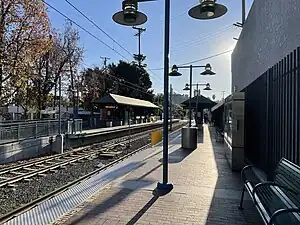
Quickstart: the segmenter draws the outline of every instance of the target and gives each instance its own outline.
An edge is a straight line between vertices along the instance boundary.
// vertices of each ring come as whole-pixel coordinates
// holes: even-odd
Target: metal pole
[[[198,101],[199,89],[199,85],[197,82],[197,91],[196,104],[196,119],[198,122]],[[197,124],[198,126],[198,123]]]
[[[165,0],[165,34],[164,40],[165,38],[164,49],[164,111],[163,132],[163,185],[166,185],[168,182],[168,114],[168,90],[169,86],[168,84],[169,78],[168,74],[169,66],[169,47],[170,17],[170,0]]]
[[[142,32],[140,28],[139,30],[138,33],[139,31],[138,36],[138,53],[140,56],[141,52],[141,34]]]
[[[245,1],[247,0],[242,0],[242,25],[244,25],[246,18],[246,2]]]
[[[189,127],[191,127],[192,115],[191,103],[192,95],[192,72],[193,68],[191,64],[190,67],[190,90],[189,105]]]
[[[129,148],[131,148],[131,107],[129,107],[128,117],[129,119],[128,123],[129,127]]]
[[[173,93],[172,84],[170,84],[170,131],[172,131],[172,97]]]
[[[59,77],[59,109],[58,111],[59,115],[59,119],[58,117],[59,121],[59,135],[61,135],[61,74]]]

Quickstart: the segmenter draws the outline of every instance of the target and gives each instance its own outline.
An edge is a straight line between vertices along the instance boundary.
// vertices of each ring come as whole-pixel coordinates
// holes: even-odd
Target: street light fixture
[[[203,89],[209,91],[212,90],[209,83],[206,84],[206,88]]]
[[[171,191],[173,189],[173,185],[168,182],[168,120],[167,120],[169,112],[168,111],[168,106],[169,76],[169,59],[170,25],[170,0],[165,0],[165,18],[164,47],[164,111],[163,132],[163,183],[158,183],[157,187],[159,190],[163,190],[167,192]],[[147,21],[147,16],[144,14],[138,11],[138,2],[157,1],[155,0],[124,0],[122,3],[122,7],[123,11],[116,13],[113,17],[113,19],[116,23],[127,26],[135,26],[143,24]],[[190,10],[189,15],[194,18],[206,20],[207,19],[213,19],[224,15],[227,11],[226,7],[215,3],[215,0],[201,0],[200,3],[201,9],[198,10],[199,6],[194,8]],[[202,16],[196,16],[197,12]],[[205,6],[209,6],[210,8],[205,8]],[[192,65],[191,68],[192,71]]]
[[[216,3],[216,0],[200,0],[200,4],[199,5],[194,7],[189,10],[189,14],[192,18],[199,19],[205,19],[203,20],[210,19],[214,19],[222,16],[227,12],[227,8],[223,5],[219,4]]]
[[[203,75],[215,75],[215,74],[212,70],[212,68],[210,64],[206,64],[205,69],[205,71],[200,74]]]
[[[196,102],[196,113],[198,116],[198,102],[199,90],[199,86],[207,86],[202,90],[206,90],[208,91],[212,90],[209,83],[198,83],[194,84],[190,83],[192,84],[186,84],[184,89],[182,90],[189,91],[190,91],[189,102],[189,126],[191,127],[192,114],[191,111],[192,113],[191,103],[192,95],[191,86],[195,86],[197,87],[196,90],[197,95]]]
[[[147,16],[143,13],[138,11],[138,1],[136,0],[124,0],[122,3],[122,8],[123,10],[118,12],[113,15],[113,20],[117,23],[121,25],[130,26],[136,26],[144,24],[147,20]]]
[[[182,76],[182,74],[178,72],[178,67],[175,65],[173,65],[172,68],[172,72],[169,73],[169,76],[172,76],[177,77],[175,76],[179,77],[177,76]]]
[[[190,84],[186,84],[184,89],[182,90],[187,91],[189,91],[190,90],[189,85]]]

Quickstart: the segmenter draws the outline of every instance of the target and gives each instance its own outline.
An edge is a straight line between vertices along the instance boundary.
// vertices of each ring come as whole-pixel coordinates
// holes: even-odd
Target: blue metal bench
[[[254,171],[255,166],[248,166],[244,167],[241,173],[244,184],[240,205],[240,209],[243,209],[243,202],[245,189],[248,191],[253,202],[265,224],[270,225],[299,225],[300,223],[300,167],[284,158],[282,158],[278,164],[275,173],[273,181],[263,182],[259,182],[257,178],[255,178]]]

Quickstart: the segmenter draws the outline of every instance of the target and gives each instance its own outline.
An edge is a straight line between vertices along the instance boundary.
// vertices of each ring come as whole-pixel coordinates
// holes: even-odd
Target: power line
[[[197,44],[193,44],[191,47],[187,46],[184,48],[177,49],[177,51],[172,51],[176,53],[171,53],[171,55],[172,57],[182,54],[181,52],[183,51],[187,51],[188,49],[193,48],[193,50],[196,50],[199,46],[203,46],[203,44],[211,41],[211,39],[206,39],[208,40],[205,40],[201,42],[200,42]],[[216,39],[217,41],[219,37],[220,39],[222,35],[220,35],[216,37],[211,37],[214,38],[218,38]]]
[[[77,7],[67,0],[65,0],[68,4],[78,12],[91,23],[103,33],[115,43],[130,55],[132,56],[132,54],[125,48],[120,44],[112,37],[106,32],[98,25],[92,20],[86,16],[86,14],[79,10]]]
[[[231,50],[225,51],[211,56],[197,60],[194,61],[181,64],[177,65],[179,66],[183,66],[193,64],[193,63],[202,61],[216,57],[230,52],[234,50],[232,48]],[[152,71],[155,70],[162,70],[165,68],[154,68],[156,69],[151,69]]]
[[[101,31],[115,43],[125,51],[132,56],[132,54],[125,48],[121,45],[112,37],[101,28],[93,21],[87,17],[84,13],[77,8],[77,7],[67,0],[65,0],[68,4],[78,12],[90,22]],[[51,6],[45,2],[50,7],[54,9],[56,11],[59,11],[55,9]],[[162,84],[161,80],[158,78],[157,80]],[[152,73],[155,75],[158,75],[153,72]],[[123,55],[122,57],[126,59]],[[65,17],[67,16],[62,15]],[[176,17],[175,15],[174,19]],[[152,72],[150,70],[148,71]],[[60,11],[59,13],[61,14]],[[128,58],[127,60],[129,61]],[[156,78],[155,76],[154,78]]]
[[[128,84],[133,86],[133,87],[131,88],[136,90],[138,89],[135,89],[138,88],[142,89],[137,91],[139,91],[150,94],[150,93],[147,92],[148,90],[142,87],[137,84],[134,84],[124,79],[123,82],[129,83]],[[114,81],[115,81],[128,87],[129,87],[128,85],[121,83],[122,82],[118,80],[123,78],[121,78],[116,76],[108,73],[106,73],[105,76],[109,76],[115,79]],[[87,66],[89,65],[85,64],[83,65]],[[136,88],[135,88],[133,88],[134,87],[136,87]],[[142,91],[143,90],[145,91]]]
[[[116,53],[120,56],[128,61],[130,60],[124,56],[113,48],[111,47],[99,38],[93,34],[85,28],[73,20],[57,9],[48,3],[44,0],[41,1],[43,2],[52,9],[62,16],[68,20],[73,23],[82,30],[97,40],[108,48],[115,52]]]
[[[212,37],[214,36],[218,36],[218,35],[223,33],[235,27],[232,26],[234,25],[230,25],[225,27],[224,28],[219,30],[219,31],[209,34],[203,36],[196,39],[183,42],[177,45],[176,44],[176,48],[192,44],[196,43],[200,43],[199,42]],[[171,49],[171,50],[175,48],[174,47],[172,48]]]
[[[233,49],[229,50],[216,54],[215,55],[204,58],[197,60],[189,62],[182,64],[179,65],[182,66],[189,65],[194,63],[203,61],[209,59],[222,55],[233,51]]]
[[[206,43],[210,43],[214,38],[216,42],[217,41],[221,39],[220,38],[224,39],[224,35],[226,35],[226,33],[221,33],[217,35],[216,35],[206,38],[201,41],[193,43],[188,44],[190,45],[183,46],[179,48],[175,49],[171,52],[171,56],[173,57],[177,55],[182,54],[183,51],[187,51],[189,49],[193,48],[194,50],[202,46]]]

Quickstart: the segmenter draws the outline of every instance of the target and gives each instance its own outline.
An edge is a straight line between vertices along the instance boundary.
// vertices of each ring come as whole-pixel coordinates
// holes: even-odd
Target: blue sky
[[[224,16],[215,20],[207,21],[194,20],[188,16],[187,12],[192,7],[200,3],[198,0],[173,0],[171,3],[171,18],[170,65],[177,64],[178,65],[208,57],[234,48],[236,42],[232,37],[238,37],[241,29],[230,25],[236,22],[241,22],[241,1],[233,0],[220,0],[216,2],[226,5],[228,9],[228,13]],[[148,17],[147,23],[141,26],[147,30],[142,36],[142,54],[147,56],[146,62],[150,71],[149,71],[155,92],[163,92],[163,68],[164,1],[159,0],[149,3],[139,3],[139,10],[145,13]],[[68,0],[83,12],[126,49],[133,54],[138,52],[137,39],[134,35],[137,32],[130,27],[121,26],[113,22],[112,15],[116,12],[121,10],[121,0],[90,0],[86,1],[80,0]],[[203,91],[202,94],[211,97],[214,93],[219,100],[222,95],[221,91],[225,91],[229,95],[231,88],[231,52],[223,55],[196,63],[194,65],[205,65],[207,62],[211,64],[216,75],[212,77],[199,76],[201,70],[194,69],[193,82],[210,83],[213,90],[208,92]],[[105,56],[111,58],[109,62],[117,62],[122,58],[113,51],[83,31],[79,29],[81,40],[81,44],[84,48],[84,61],[83,66],[104,65],[100,57]],[[50,4],[65,14],[95,35],[105,43],[113,48],[127,58],[131,60],[130,55],[127,53],[77,12],[63,0],[45,0]],[[185,84],[189,82],[189,70],[184,69],[180,71],[184,76],[170,79],[175,92],[188,94],[182,90]],[[51,20],[52,26],[58,29],[62,29],[65,19],[55,11],[49,8],[49,15]],[[247,11],[248,12],[254,0],[247,0]]]

